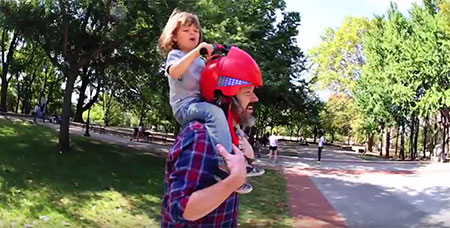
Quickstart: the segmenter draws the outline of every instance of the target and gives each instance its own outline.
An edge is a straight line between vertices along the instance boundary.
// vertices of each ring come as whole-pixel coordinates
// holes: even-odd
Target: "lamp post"
[[[85,131],[84,136],[89,137],[90,137],[89,131],[90,123],[90,113],[91,107],[89,107],[88,111],[88,115],[87,120],[86,127]],[[91,91],[91,87],[89,84],[89,100],[88,98],[89,102],[91,98],[92,89]]]

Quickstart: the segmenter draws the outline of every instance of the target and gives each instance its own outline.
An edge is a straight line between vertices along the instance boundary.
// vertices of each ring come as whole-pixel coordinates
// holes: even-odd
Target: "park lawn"
[[[161,196],[162,198],[165,159],[148,155],[141,152],[81,137],[72,136],[72,152],[60,154],[57,149],[57,133],[52,129],[26,122],[0,119],[0,227],[139,227],[160,227]],[[286,186],[285,180],[280,172],[268,170],[264,176],[250,179],[255,189],[252,193],[241,197],[240,218],[240,226],[245,227],[292,227],[293,219],[288,213]]]

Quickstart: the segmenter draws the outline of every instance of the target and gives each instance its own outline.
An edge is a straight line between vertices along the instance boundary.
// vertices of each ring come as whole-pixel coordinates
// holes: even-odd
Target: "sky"
[[[287,11],[295,11],[300,13],[301,23],[299,30],[299,34],[297,37],[297,43],[306,54],[308,50],[320,44],[321,40],[320,37],[327,27],[338,28],[343,22],[345,17],[350,16],[355,16],[371,18],[375,15],[384,15],[389,8],[391,0],[286,0]],[[393,0],[397,5],[399,9],[403,14],[407,15],[409,10],[412,6],[413,2],[421,3],[421,0]],[[330,95],[330,91],[325,90],[323,91],[317,91],[317,93],[322,100],[326,101]],[[306,72],[305,77],[308,81],[310,74]]]

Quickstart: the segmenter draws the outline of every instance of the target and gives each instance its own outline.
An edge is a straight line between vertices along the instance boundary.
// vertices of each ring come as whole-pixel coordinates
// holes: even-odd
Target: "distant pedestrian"
[[[444,163],[446,159],[445,158],[445,154],[442,148],[442,145],[441,144],[437,144],[434,149],[433,152],[434,158],[435,156],[435,161]]]
[[[325,137],[323,135],[325,134],[320,134],[322,135],[319,140],[318,147],[318,157],[317,164],[320,164],[321,162],[321,155],[325,141]]]
[[[40,107],[37,103],[34,108],[33,119],[34,122],[36,122],[38,117],[38,115],[40,111]]]
[[[278,138],[273,132],[271,136],[269,136],[269,160],[271,160],[273,155],[274,159],[273,161],[276,163],[277,161],[278,152],[277,148],[278,142]]]

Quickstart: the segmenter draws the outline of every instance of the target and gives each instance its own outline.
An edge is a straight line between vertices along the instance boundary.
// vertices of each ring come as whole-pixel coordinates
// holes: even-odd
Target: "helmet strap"
[[[238,123],[239,122],[239,118],[238,118],[237,114],[234,113],[231,109],[231,102],[229,102],[228,113],[227,112],[228,116],[227,114],[229,128],[232,139],[232,143],[237,146],[239,145],[239,139],[236,133],[234,126],[234,122]]]

